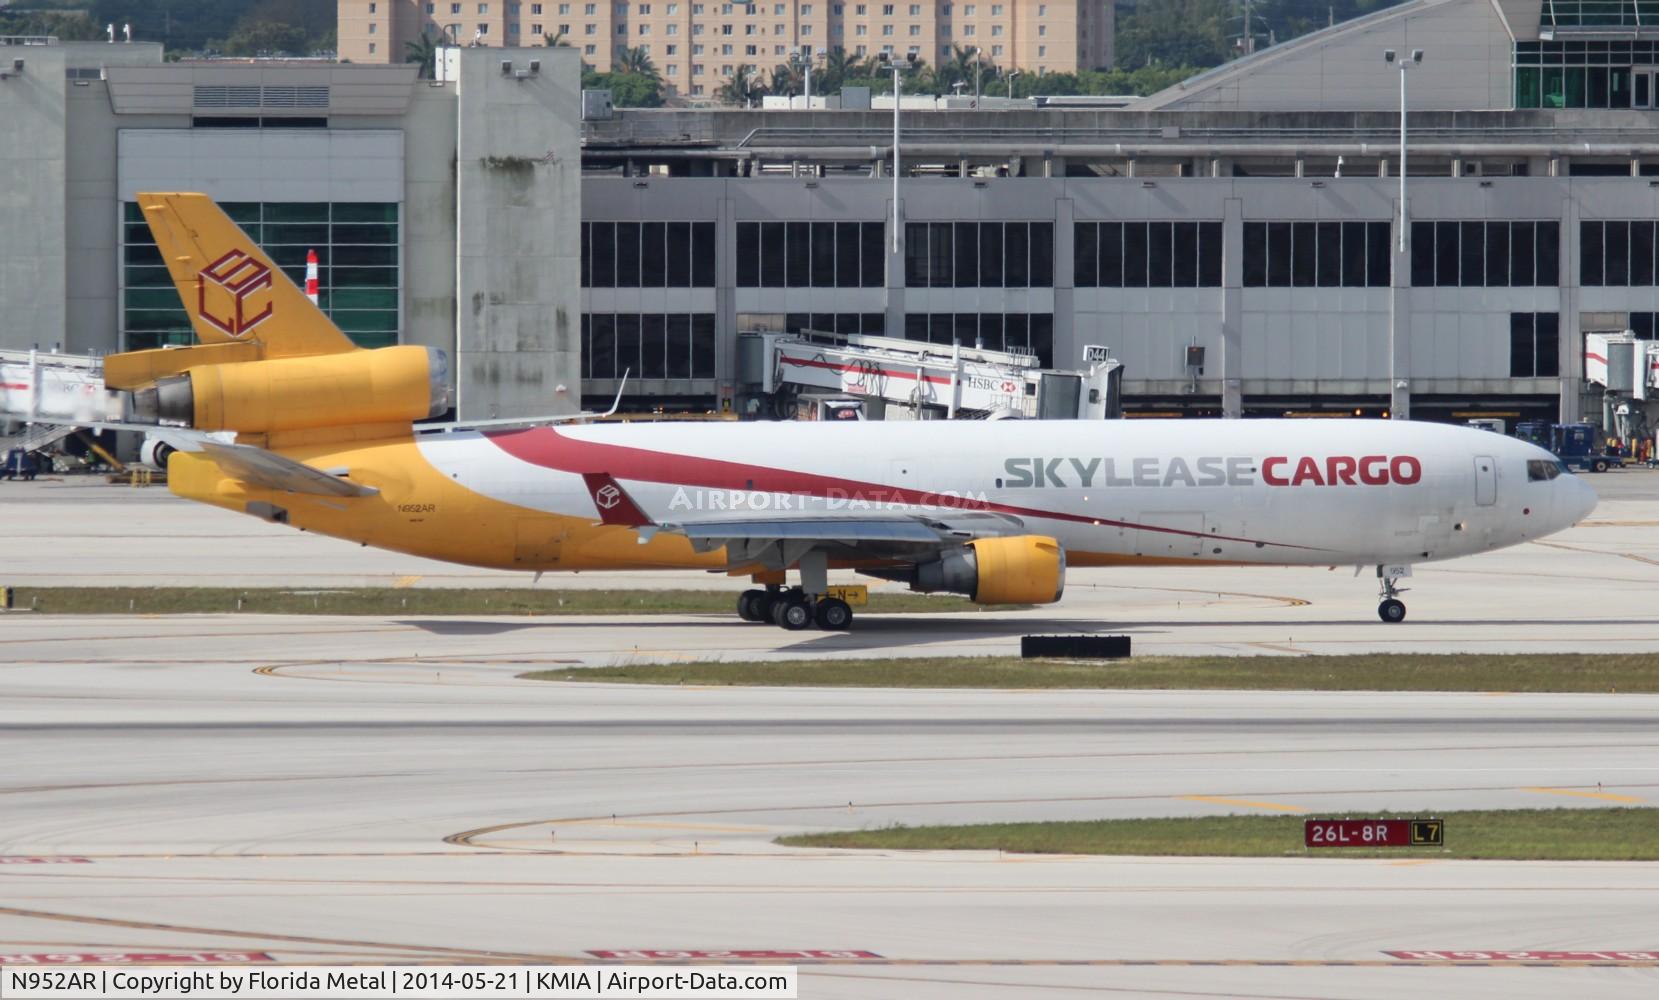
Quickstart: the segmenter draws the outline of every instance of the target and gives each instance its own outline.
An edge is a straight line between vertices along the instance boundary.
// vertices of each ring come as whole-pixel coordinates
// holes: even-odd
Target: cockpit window
[[[1535,482],[1554,480],[1562,474],[1563,470],[1561,463],[1555,460],[1529,460],[1527,464],[1528,468],[1528,481]]]

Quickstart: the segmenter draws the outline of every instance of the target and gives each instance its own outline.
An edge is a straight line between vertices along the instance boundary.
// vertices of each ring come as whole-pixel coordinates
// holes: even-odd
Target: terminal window
[[[979,287],[1052,287],[1054,283],[1054,224],[1050,222],[918,222],[905,224],[905,286],[910,288]]]
[[[736,226],[736,287],[883,287],[885,283],[885,224],[881,222],[739,222]]]
[[[783,330],[792,333],[811,332],[845,334],[885,335],[885,313],[836,313],[828,314],[788,313],[783,318]],[[745,325],[744,318],[755,314],[744,314],[739,316],[739,329],[756,329],[754,325]]]
[[[1223,226],[1221,222],[1077,222],[1074,226],[1074,287],[1221,287],[1222,279]]]
[[[581,225],[580,286],[592,288],[632,287],[713,287],[715,283],[715,224],[711,222],[675,222],[586,222]]]
[[[1651,107],[1654,100],[1651,83],[1651,68],[1659,65],[1659,43],[1652,39],[1598,40],[1560,40],[1515,43],[1514,51],[1515,104],[1517,108],[1614,108]],[[1653,4],[1647,24],[1659,23],[1659,4]]]
[[[905,315],[905,338],[947,346],[953,345],[1031,355],[1037,357],[1043,367],[1053,367],[1053,315],[1044,313],[917,313]]]
[[[1391,226],[1389,222],[1345,222],[1272,221],[1245,223],[1243,237],[1243,284],[1247,287],[1388,287],[1391,282],[1390,250]]]
[[[224,203],[220,206],[296,285],[303,288],[307,252],[315,249],[319,258],[319,305],[341,330],[362,348],[395,345],[399,340],[401,289],[399,204],[393,203]],[[190,321],[138,205],[129,201],[123,206],[121,328],[125,351],[194,343]]]
[[[591,313],[581,316],[583,379],[613,380],[622,378],[656,380],[713,379],[715,364],[715,319],[712,313],[633,314]]]
[[[1557,377],[1559,373],[1559,313],[1545,313],[1512,313],[1510,319],[1510,337],[1511,347],[1510,376],[1514,378]]]
[[[1559,284],[1560,224],[1555,221],[1521,222],[1495,221],[1423,221],[1411,223],[1411,282],[1413,287],[1547,287]]]
[[[1580,284],[1584,286],[1656,287],[1656,223],[1650,220],[1613,221],[1585,221],[1580,223]]]

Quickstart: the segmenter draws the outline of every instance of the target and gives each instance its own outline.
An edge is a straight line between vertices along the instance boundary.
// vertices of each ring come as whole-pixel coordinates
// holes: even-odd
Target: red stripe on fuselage
[[[483,434],[486,438],[512,456],[541,467],[577,474],[608,473],[617,479],[746,492],[780,493],[818,497],[857,498],[870,502],[983,511],[1223,541],[1230,541],[1317,552],[1318,547],[1263,541],[1037,509],[783,469],[769,468],[716,459],[687,456],[582,440],[562,435],[550,426]]]

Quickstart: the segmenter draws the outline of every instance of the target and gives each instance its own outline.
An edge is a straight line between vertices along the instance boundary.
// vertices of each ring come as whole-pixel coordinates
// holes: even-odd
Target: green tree
[[[744,106],[766,94],[766,88],[758,84],[758,72],[755,67],[741,62],[736,66],[732,75],[716,94],[718,99],[729,104]]]
[[[302,54],[308,51],[307,37],[302,27],[295,25],[269,21],[259,21],[240,25],[223,42],[221,48],[225,54],[235,56],[283,55]]]
[[[851,57],[843,46],[834,46],[827,53],[822,65],[815,73],[815,90],[824,93],[833,93],[838,91],[849,76],[854,75],[851,71],[856,69],[861,61],[855,57]]]
[[[1120,67],[1132,69],[1151,64],[1213,66],[1225,61],[1231,50],[1227,37],[1228,21],[1232,12],[1230,0],[1157,0],[1138,5],[1134,11],[1120,20],[1117,36],[1117,60]]]
[[[553,35],[544,35],[544,46],[549,47],[571,47],[563,31],[560,31]]]
[[[768,90],[770,94],[784,96],[803,93],[804,83],[804,70],[796,63],[779,63],[772,69]]]
[[[620,49],[613,63],[613,73],[642,76],[654,82],[660,82],[660,74],[644,47],[640,46]]]
[[[613,104],[617,107],[655,108],[663,105],[661,83],[639,73],[598,73],[585,66],[581,82],[583,89],[602,89],[611,91]]]
[[[56,11],[30,10],[11,12],[0,11],[0,35],[54,36],[62,40],[94,40],[102,36],[101,28],[88,13],[79,11]]]
[[[434,78],[435,62],[439,46],[439,36],[427,30],[423,30],[420,36],[413,40],[406,42],[405,63],[418,63],[420,67],[418,77],[424,79]]]

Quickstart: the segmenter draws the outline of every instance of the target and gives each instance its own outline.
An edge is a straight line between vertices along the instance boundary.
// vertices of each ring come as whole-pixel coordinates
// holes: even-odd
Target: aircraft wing
[[[783,512],[770,516],[747,514],[734,518],[662,523],[661,529],[682,534],[695,541],[770,540],[923,544],[958,543],[975,538],[1023,533],[1020,519],[1002,515],[965,512],[942,517],[925,512],[897,510],[884,512],[867,512],[841,517]]]
[[[378,494],[378,489],[358,484],[278,454],[248,445],[228,444],[210,440],[201,440],[195,443],[227,473],[252,485],[294,493],[340,497],[364,497]]]
[[[821,512],[767,511],[740,511],[685,520],[653,520],[609,473],[589,473],[583,476],[602,523],[638,529],[644,541],[660,530],[685,536],[699,552],[726,547],[736,563],[766,560],[788,563],[805,551],[824,549],[842,555],[872,558],[907,558],[981,538],[1025,534],[1024,524],[1018,517],[990,512],[901,509],[862,511],[839,516]]]

